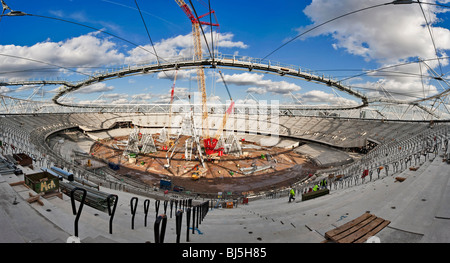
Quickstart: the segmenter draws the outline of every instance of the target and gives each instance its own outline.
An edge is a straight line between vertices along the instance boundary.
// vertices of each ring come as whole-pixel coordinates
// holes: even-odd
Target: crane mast
[[[207,102],[206,85],[205,81],[204,68],[200,65],[197,69],[197,80],[199,88],[202,98],[202,134],[204,139],[208,139],[209,137],[208,113]],[[194,41],[194,45],[195,55],[194,60],[202,61],[202,51],[200,35],[200,29],[198,23],[193,23],[192,27],[193,29]]]
[[[219,73],[221,77],[229,96],[230,100],[230,105],[226,111],[223,117],[223,119],[221,125],[217,130],[216,132],[215,139],[218,140],[222,134],[224,128],[225,128],[228,118],[232,113],[233,112],[234,104],[235,104],[232,98],[224,77],[221,71],[219,69]]]
[[[202,134],[204,142],[205,151],[207,155],[213,152],[215,147],[217,143],[217,139],[211,139],[209,135],[208,114],[206,89],[204,69],[202,66],[197,68],[197,76],[198,86],[201,93],[202,99]],[[191,21],[195,55],[194,60],[202,60],[202,50],[201,39],[200,24],[204,25],[215,26],[219,26],[219,24],[210,23],[201,21],[199,19],[214,12],[213,10],[203,15],[196,18],[187,4],[182,0],[174,0],[181,8]]]
[[[178,70],[175,73],[173,85],[171,91],[170,106],[169,113],[169,117],[168,137],[166,141],[166,145],[169,146],[170,144],[170,136],[172,129],[172,124],[171,119],[172,121],[172,111],[174,96],[174,92],[176,81]]]

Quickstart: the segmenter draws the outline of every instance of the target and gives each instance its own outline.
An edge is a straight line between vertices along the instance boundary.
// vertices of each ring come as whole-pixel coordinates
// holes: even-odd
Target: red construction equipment
[[[217,138],[210,138],[209,134],[208,115],[208,110],[206,101],[207,99],[204,69],[201,65],[200,67],[197,67],[197,79],[200,92],[201,90],[202,100],[202,131],[203,139],[205,150],[206,155],[209,155],[215,152],[214,148],[216,147],[217,143]],[[189,6],[182,0],[175,0],[190,20],[192,24],[195,55],[195,60],[202,60],[202,53],[201,36],[200,24],[204,25],[213,26],[220,26],[216,23],[204,22],[199,20],[208,15],[215,13],[214,10],[209,10],[209,12],[203,15],[199,16],[194,15]]]

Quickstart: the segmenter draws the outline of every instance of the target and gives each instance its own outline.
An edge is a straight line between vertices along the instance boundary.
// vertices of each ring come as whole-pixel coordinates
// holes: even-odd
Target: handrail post
[[[195,216],[196,212],[196,207],[194,206],[192,210],[192,221],[193,219],[192,226],[192,234],[195,234],[195,222],[196,214]]]
[[[196,222],[196,228],[198,229],[200,214],[200,205],[196,206],[197,211]]]
[[[189,208],[191,207],[187,208],[186,215],[186,224],[187,228],[186,233],[186,242],[189,242],[189,228],[190,222],[191,208]]]
[[[134,220],[136,212],[137,207],[138,199],[137,197],[133,197],[130,201],[130,205],[131,209],[132,217],[131,229],[134,229]]]
[[[73,215],[76,215],[74,226],[75,236],[78,237],[78,223],[84,204],[87,193],[87,192],[85,189],[76,187],[72,190],[70,195],[71,199],[71,203],[72,207]],[[74,193],[77,191],[82,191],[83,193],[78,211],[78,213],[76,209],[75,204]]]
[[[199,209],[198,217],[199,216],[197,223],[197,227],[199,223],[200,225],[203,219],[203,215],[204,213],[203,208],[203,204],[204,203],[200,204]]]
[[[107,198],[108,214],[110,216],[109,227],[109,233],[112,234],[112,226],[113,218],[115,214],[116,209],[118,201],[118,196],[114,194],[110,194]],[[111,199],[114,198],[114,204],[112,212],[111,210]]]
[[[178,210],[176,213],[176,243],[180,243],[180,239],[182,223],[183,210]]]
[[[147,200],[144,200],[144,215],[145,213],[144,220],[144,225],[146,228],[147,224],[147,217],[149,209],[150,204],[150,200],[149,199],[145,199]]]
[[[154,231],[155,243],[164,243],[165,232],[166,228],[167,220],[167,216],[164,214],[157,216],[154,226]],[[161,223],[162,220],[162,225]]]
[[[158,218],[159,207],[160,205],[160,200],[155,200],[155,207],[156,213],[155,218]]]
[[[168,200],[164,200],[164,214],[167,214],[167,210]]]

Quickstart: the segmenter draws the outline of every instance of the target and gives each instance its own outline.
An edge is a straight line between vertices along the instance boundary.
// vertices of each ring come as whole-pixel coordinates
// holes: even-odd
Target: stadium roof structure
[[[32,68],[2,73],[3,77],[0,81],[2,89],[0,104],[3,113],[31,113],[88,111],[132,111],[153,110],[158,103],[162,105],[157,109],[166,108],[165,103],[134,100],[107,103],[103,98],[113,95],[104,92],[98,97],[91,97],[90,101],[77,102],[72,98],[87,88],[105,86],[108,81],[139,76],[158,76],[158,79],[173,79],[173,72],[178,71],[188,72],[199,67],[212,71],[213,82],[227,84],[224,79],[232,79],[233,75],[229,74],[223,79],[217,78],[217,71],[243,71],[254,76],[275,76],[282,80],[278,83],[270,80],[264,80],[266,86],[254,88],[252,82],[247,83],[247,95],[264,93],[290,81],[294,81],[292,90],[282,91],[272,91],[273,95],[279,94],[284,100],[279,103],[282,113],[288,112],[294,115],[318,116],[320,114],[334,112],[341,117],[405,120],[448,120],[450,116],[448,95],[450,90],[445,72],[448,58],[445,54],[446,46],[441,41],[445,36],[433,32],[448,29],[434,25],[441,21],[432,15],[445,13],[447,6],[441,4],[410,1],[381,2],[375,5],[358,8],[354,7],[352,11],[330,17],[312,26],[286,41],[263,58],[255,58],[245,55],[226,55],[217,50],[223,45],[218,38],[214,38],[212,27],[210,39],[206,28],[201,27],[204,55],[199,59],[188,53],[178,54],[174,57],[158,54],[141,11],[136,3],[148,36],[152,45],[137,45],[127,37],[94,27],[95,23],[86,23],[83,19],[79,21],[66,18],[54,11],[55,16],[33,14],[33,9],[16,3],[14,8],[22,11],[14,11],[3,0],[2,24],[7,27],[24,19],[35,19],[48,20],[63,27],[78,27],[97,32],[88,36],[96,38],[99,33],[105,35],[109,40],[113,39],[136,47],[133,52],[145,53],[150,60],[133,61],[124,65],[116,64],[98,65],[94,71],[71,62],[66,64],[52,61],[29,56],[22,56],[12,48],[7,52],[1,54],[4,63],[23,64]],[[377,16],[380,8],[413,8],[423,15],[420,26],[427,34],[429,43],[419,43],[434,52],[434,57],[422,58],[419,53],[402,59],[397,63],[386,63],[375,69],[360,69],[360,73],[338,77],[323,73],[319,70],[310,70],[301,66],[284,63],[271,59],[279,52],[299,43],[294,41],[316,32],[357,15]],[[299,80],[304,81],[305,85],[320,84],[321,88],[301,94],[297,93]],[[318,100],[312,94],[319,94],[319,89],[331,99],[335,99],[333,103],[313,103]],[[17,97],[14,93],[28,89],[28,97]],[[396,90],[395,86],[403,77],[405,81],[404,86]],[[222,96],[221,107],[225,112],[226,104]],[[365,83],[354,80],[372,78]],[[41,93],[46,93],[46,98],[37,99]],[[250,76],[244,74],[235,74],[242,78]],[[26,76],[41,76],[30,79]],[[186,98],[181,103],[189,103]],[[211,98],[217,94],[210,93]],[[50,91],[45,87],[53,87]],[[103,3],[111,5],[118,3]],[[209,12],[210,18],[214,12]],[[41,46],[35,45],[36,50]],[[336,69],[336,73],[343,69]],[[49,37],[53,36],[50,30]],[[241,101],[246,102],[242,96]],[[251,48],[247,52],[251,54]]]

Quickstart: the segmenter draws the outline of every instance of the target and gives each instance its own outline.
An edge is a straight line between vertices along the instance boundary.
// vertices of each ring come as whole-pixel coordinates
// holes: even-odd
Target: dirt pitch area
[[[168,163],[166,155],[168,150],[162,150],[164,145],[155,140],[157,152],[146,154],[140,154],[133,160],[123,154],[128,137],[127,136],[97,141],[91,148],[90,155],[107,163],[119,164],[120,168],[116,174],[134,179],[150,186],[159,186],[160,179],[170,179],[174,185],[184,187],[185,191],[200,193],[232,192],[245,194],[255,192],[272,190],[287,187],[315,172],[317,168],[302,155],[294,152],[292,148],[264,147],[251,142],[240,141],[244,153],[239,156],[231,155],[215,156],[204,162],[204,168],[193,152],[191,160],[186,160],[184,148],[184,137],[181,138],[175,149],[174,154],[170,160],[170,167],[164,167]],[[201,179],[193,180],[191,175],[199,173]],[[252,171],[257,169],[262,171]]]

